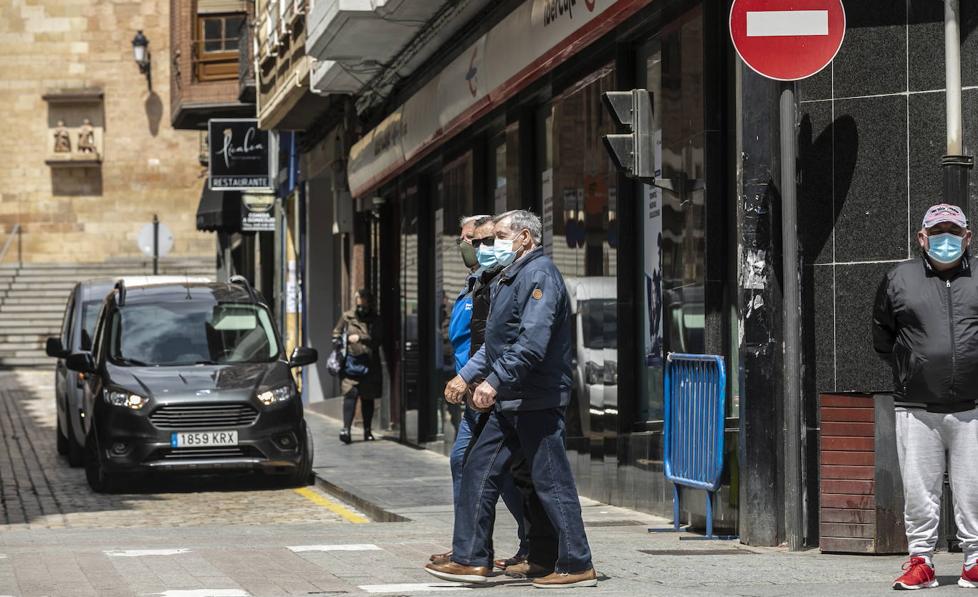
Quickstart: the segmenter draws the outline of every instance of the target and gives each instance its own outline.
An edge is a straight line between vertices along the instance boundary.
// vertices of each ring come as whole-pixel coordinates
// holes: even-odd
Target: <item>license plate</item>
[[[171,447],[176,448],[214,446],[238,446],[238,431],[201,431],[199,432],[174,432],[171,436]]]

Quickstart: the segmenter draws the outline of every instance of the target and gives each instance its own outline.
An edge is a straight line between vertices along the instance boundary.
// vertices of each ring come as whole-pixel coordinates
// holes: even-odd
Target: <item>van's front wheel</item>
[[[106,471],[103,459],[94,432],[90,432],[86,438],[85,447],[85,467],[86,479],[91,489],[98,493],[113,493],[116,489],[116,481],[115,477]]]
[[[310,485],[314,483],[313,476],[313,440],[308,427],[304,425],[304,440],[302,448],[302,457],[299,465],[289,478],[289,485],[293,487],[302,487]]]

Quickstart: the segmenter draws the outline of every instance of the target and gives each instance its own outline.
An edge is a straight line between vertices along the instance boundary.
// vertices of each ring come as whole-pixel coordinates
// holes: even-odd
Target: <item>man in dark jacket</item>
[[[456,401],[474,380],[482,379],[471,399],[478,408],[494,407],[483,431],[471,451],[463,471],[462,490],[471,509],[456,508],[452,560],[446,564],[429,564],[425,569],[441,579],[465,582],[485,582],[491,568],[490,532],[499,489],[513,457],[522,453],[527,458],[535,491],[558,534],[558,556],[554,573],[532,582],[540,588],[594,586],[596,581],[576,488],[564,446],[564,411],[570,400],[572,346],[569,299],[560,272],[539,246],[542,234],[540,219],[529,212],[518,210],[497,216],[494,249],[498,262],[505,267],[495,284],[484,344],[446,388],[446,400]]]
[[[487,268],[495,265],[494,257],[491,263],[484,258],[486,247],[491,254],[491,242],[482,244],[485,239],[491,239],[494,227],[492,217],[487,215],[463,217],[460,221],[460,235],[457,242],[463,262],[470,269],[466,282],[455,301],[450,318],[449,339],[453,348],[456,374],[478,350],[482,346],[488,305],[485,295],[488,288],[483,288],[478,318],[474,304],[477,288],[489,284],[498,269],[492,267],[493,275],[487,275]],[[470,446],[481,431],[478,412],[464,403],[462,415],[450,456],[450,464],[453,482],[453,504],[459,508],[462,471],[464,462]],[[504,502],[516,520],[519,546],[514,557],[497,562],[504,568],[510,564],[519,564],[525,560],[528,549],[524,519],[522,494],[511,480],[503,487],[502,496]],[[432,554],[430,561],[437,563],[448,563],[452,552]]]
[[[873,340],[876,351],[890,363],[894,374],[897,447],[903,481],[905,502],[904,517],[910,557],[905,573],[892,585],[896,589],[918,589],[938,586],[931,558],[938,538],[941,494],[947,456],[959,537],[966,558],[959,585],[978,589],[978,476],[973,468],[978,456],[978,279],[974,275],[975,261],[967,254],[972,236],[964,213],[956,206],[941,204],[928,209],[916,238],[923,253],[921,258],[899,264],[886,275],[879,287],[874,312]]]

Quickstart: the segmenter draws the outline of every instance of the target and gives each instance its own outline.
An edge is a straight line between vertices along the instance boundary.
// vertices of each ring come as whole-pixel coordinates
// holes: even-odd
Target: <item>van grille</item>
[[[156,451],[148,460],[155,461],[174,461],[196,459],[251,458],[264,458],[264,454],[252,446],[239,446],[237,447],[203,447],[181,448],[167,448]]]
[[[150,420],[154,426],[160,429],[217,429],[241,427],[251,425],[258,418],[258,411],[252,406],[245,404],[212,404],[208,405],[173,405],[160,407],[150,415]]]

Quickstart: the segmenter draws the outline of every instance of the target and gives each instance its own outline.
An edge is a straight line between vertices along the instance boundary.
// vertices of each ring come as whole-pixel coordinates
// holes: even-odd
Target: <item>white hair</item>
[[[459,222],[459,226],[463,227],[471,223],[475,223],[476,226],[480,225],[493,218],[489,215],[473,215],[471,216],[464,216],[460,217]]]
[[[542,241],[542,226],[540,218],[533,213],[527,210],[511,210],[497,216],[492,220],[497,224],[508,220],[510,230],[517,233],[525,229],[529,232],[532,239],[535,244],[540,244]]]

